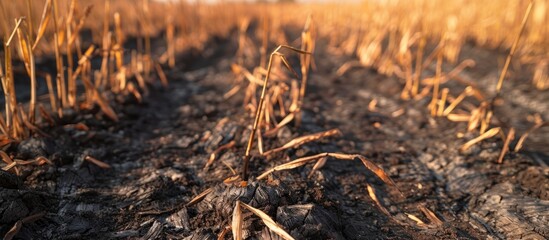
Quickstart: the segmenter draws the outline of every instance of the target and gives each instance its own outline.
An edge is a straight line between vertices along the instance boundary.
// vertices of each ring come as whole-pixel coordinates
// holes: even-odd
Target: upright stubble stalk
[[[242,180],[246,180],[248,176],[247,172],[250,158],[251,158],[250,154],[253,144],[253,140],[258,126],[260,122],[260,116],[263,109],[264,95],[265,97],[266,90],[268,83],[272,66],[272,60],[275,54],[274,53],[278,51],[281,47],[280,46],[271,54],[269,59],[267,72],[263,86],[259,102],[256,110],[254,123],[252,129],[248,142],[247,147],[243,161],[243,167],[241,176]]]

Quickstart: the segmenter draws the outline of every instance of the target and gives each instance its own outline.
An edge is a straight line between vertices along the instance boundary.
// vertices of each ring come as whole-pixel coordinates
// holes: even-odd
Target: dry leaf
[[[213,192],[213,188],[209,188],[199,194],[186,204],[187,207],[195,204],[199,202],[205,198],[206,196],[212,192]]]
[[[244,203],[240,202],[240,205],[253,213],[261,219],[269,229],[284,239],[289,240],[294,240],[294,238],[287,233],[282,227],[272,220],[273,219],[260,210],[252,207]]]
[[[486,139],[493,137],[499,133],[500,132],[500,128],[499,127],[497,128],[493,128],[487,131],[483,134],[465,143],[460,149],[461,151],[465,151],[474,145]]]
[[[37,36],[36,37],[35,41],[32,47],[33,51],[35,49],[38,43],[43,36],[44,34],[50,19],[51,10],[50,9],[52,5],[51,4],[51,0],[47,0],[43,11],[41,20]]]
[[[373,188],[368,183],[367,185],[367,189],[370,197],[376,204],[381,211],[385,214],[390,217],[392,217],[390,213],[388,211],[379,201],[377,197]]]
[[[234,240],[241,240],[242,238],[242,218],[241,203],[240,201],[236,201],[235,207],[233,211],[232,220],[231,224],[233,237]]]
[[[438,218],[435,213],[434,213],[430,210],[424,206],[420,206],[418,207],[430,221],[430,224],[437,226],[439,226],[443,225],[443,221]]]
[[[382,180],[386,183],[392,186],[396,187],[396,185],[393,181],[386,173],[383,169],[379,167],[375,164],[364,157],[362,156],[357,156],[362,162],[365,166],[367,168],[375,174]]]

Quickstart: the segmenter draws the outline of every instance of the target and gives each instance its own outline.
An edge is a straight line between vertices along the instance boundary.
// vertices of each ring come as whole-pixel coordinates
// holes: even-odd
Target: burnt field
[[[262,4],[195,5],[183,3],[168,5],[178,11],[169,11],[165,4],[143,1],[133,10],[144,15],[123,13],[125,2],[93,1],[88,10],[84,2],[52,0],[34,6],[35,18],[15,21],[4,42],[1,74],[4,94],[1,122],[0,235],[7,239],[545,239],[549,238],[549,96],[546,58],[536,19],[541,2],[491,7],[516,11],[507,31],[489,24],[476,33],[463,26],[469,20],[451,7],[439,11],[449,15],[442,27],[433,24],[431,34],[424,29],[442,18],[438,12],[419,19],[404,17],[403,10],[411,6],[426,11],[441,6],[424,4],[401,6],[364,4],[351,11],[354,6]],[[105,29],[93,20],[113,15]],[[348,9],[350,18],[364,24],[348,25],[342,19]],[[383,23],[384,10],[399,17]],[[2,11],[18,8],[2,2]],[[174,14],[183,9],[189,14],[184,16]]]

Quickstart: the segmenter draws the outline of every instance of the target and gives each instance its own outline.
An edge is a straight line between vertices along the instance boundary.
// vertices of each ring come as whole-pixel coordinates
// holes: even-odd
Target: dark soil
[[[178,68],[167,71],[171,87],[164,89],[155,85],[142,104],[126,98],[114,105],[121,121],[113,124],[98,111],[76,114],[58,127],[45,129],[52,138],[32,138],[6,150],[22,159],[45,155],[56,165],[25,168],[21,178],[0,170],[0,236],[4,235],[16,221],[35,213],[46,212],[43,218],[23,226],[16,238],[27,239],[217,239],[218,234],[229,225],[236,200],[240,200],[267,213],[297,239],[549,239],[549,151],[548,130],[540,129],[526,142],[524,152],[507,154],[502,165],[495,164],[503,143],[499,138],[490,139],[464,152],[457,151],[461,145],[476,136],[466,132],[466,125],[430,117],[426,107],[430,99],[403,101],[399,97],[403,82],[381,75],[370,69],[354,69],[339,78],[336,74],[337,68],[354,57],[331,55],[322,39],[317,46],[316,65],[305,100],[302,125],[284,127],[276,138],[266,138],[266,146],[280,146],[295,137],[335,128],[340,129],[344,136],[326,139],[282,152],[268,158],[254,157],[250,164],[251,177],[245,187],[227,185],[221,182],[233,174],[221,161],[239,171],[252,118],[242,107],[242,93],[225,100],[222,95],[231,88],[234,77],[230,70],[237,47],[236,34],[230,39],[214,39],[208,45],[210,50],[200,54],[187,54],[179,59]],[[514,126],[520,135],[534,123],[527,121],[528,114],[539,113],[543,119],[549,120],[549,92],[535,90],[517,69],[504,86],[503,104],[496,108],[497,123],[504,128]],[[289,160],[324,152],[360,153],[386,170],[403,194],[386,185],[359,162],[330,159],[324,167],[307,179],[311,165],[288,171],[275,172],[269,180],[257,181],[253,178],[266,170]],[[499,52],[466,45],[461,56],[475,59],[478,65],[463,74],[490,95],[498,75],[497,59],[506,56]],[[244,236],[250,239],[278,239],[258,218],[245,213]],[[224,152],[209,169],[203,169],[210,153],[234,139],[238,147]],[[367,184],[372,185],[391,216],[385,215],[368,195]],[[426,207],[444,222],[441,226],[433,225],[419,208]],[[200,203],[185,206],[192,198],[208,188],[214,189]],[[89,155],[111,165],[111,169],[103,169],[83,159]],[[77,130],[72,124],[81,122],[90,127],[89,131]],[[368,103],[375,98],[378,102],[377,111],[368,111]],[[407,214],[420,218],[428,226],[418,226]],[[454,93],[465,87],[455,83],[448,83]],[[404,113],[395,117],[394,112],[401,109]],[[456,136],[458,132],[466,133],[462,139]]]

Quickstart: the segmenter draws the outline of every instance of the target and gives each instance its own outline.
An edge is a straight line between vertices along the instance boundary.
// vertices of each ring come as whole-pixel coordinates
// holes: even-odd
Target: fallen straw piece
[[[417,225],[421,227],[425,227],[427,224],[420,219],[414,215],[406,213],[407,217],[412,220],[416,222]]]
[[[212,165],[215,160],[221,151],[231,148],[235,146],[236,142],[233,140],[228,143],[221,146],[215,150],[211,153],[209,158],[204,168],[205,169]]]
[[[443,225],[443,221],[438,218],[435,213],[431,211],[431,210],[424,206],[418,206],[418,207],[424,214],[429,220],[431,225],[439,226]]]
[[[503,159],[506,154],[509,150],[509,145],[511,141],[515,138],[515,129],[513,128],[511,128],[505,139],[505,141],[503,146],[499,157],[498,158],[497,163],[500,164],[503,162]]]
[[[306,143],[317,140],[323,138],[337,135],[341,135],[341,132],[337,129],[332,129],[327,131],[312,134],[296,138],[290,141],[282,146],[278,148],[273,149],[266,152],[265,151],[263,155],[267,156],[268,155],[291,148],[300,146]]]
[[[371,184],[367,184],[367,187],[368,193],[370,197],[375,203],[380,210],[385,214],[390,217],[392,217],[390,213],[388,211],[380,202],[377,197],[375,193],[375,190],[369,185]]]
[[[314,173],[315,172],[319,169],[323,167],[325,164],[328,158],[329,157],[322,157],[317,161],[308,175],[307,178],[311,178]]]
[[[240,201],[237,201],[234,208],[232,218],[231,225],[233,237],[234,240],[241,240],[242,238],[242,214]]]
[[[489,130],[477,137],[465,143],[460,149],[461,151],[465,151],[467,150],[474,145],[486,139],[493,137],[498,134],[501,130],[499,127],[497,128],[493,128]]]
[[[261,219],[266,226],[272,231],[278,235],[282,238],[286,240],[294,240],[294,238],[285,231],[280,225],[275,222],[272,218],[262,211],[240,201],[236,201],[235,207],[233,213],[231,225],[232,227],[233,239],[237,240],[241,240],[243,235],[242,234],[242,224],[243,220],[242,213],[242,207],[248,210]]]
[[[357,158],[361,160],[365,167],[372,172],[387,184],[391,186],[396,187],[396,185],[390,178],[383,169],[378,166],[361,155],[355,154],[331,153],[321,153],[316,155],[300,158],[292,161],[275,167],[266,171],[256,178],[259,180],[263,179],[273,172],[278,171],[293,169],[304,165],[310,162],[318,160],[324,157],[332,157],[341,160],[353,160]]]
[[[549,126],[549,122],[542,122],[535,125],[526,131],[519,139],[514,149],[514,153],[515,152],[521,151],[519,150],[522,149],[523,145],[524,142],[529,135],[530,134],[534,131],[540,128],[545,126]]]
[[[193,198],[193,199],[186,204],[187,207],[195,204],[199,202],[205,198],[206,196],[212,192],[213,192],[213,188],[209,188],[207,189]]]
[[[89,156],[87,156],[83,159],[90,162],[100,167],[101,168],[106,169],[110,169],[111,167],[110,165],[93,157]]]

